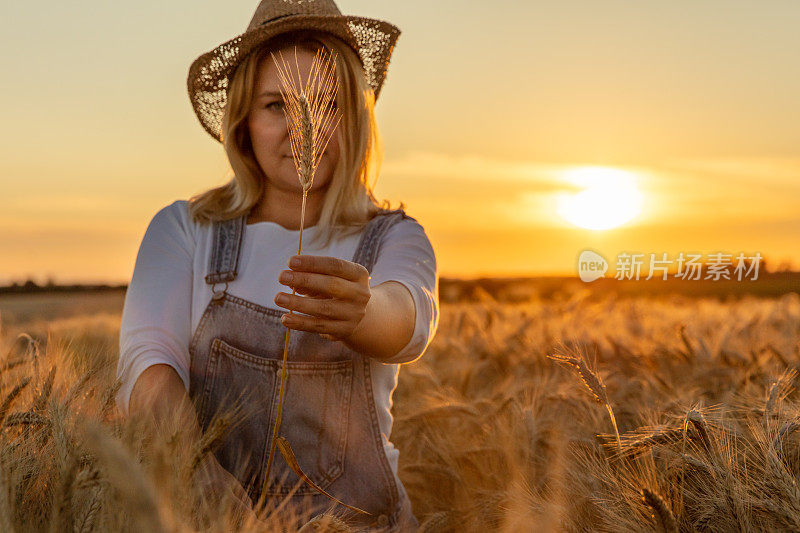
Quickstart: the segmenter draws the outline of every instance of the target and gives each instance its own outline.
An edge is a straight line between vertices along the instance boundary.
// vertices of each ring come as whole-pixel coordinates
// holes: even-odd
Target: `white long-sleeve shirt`
[[[115,400],[123,413],[128,414],[130,395],[136,380],[146,368],[158,363],[172,365],[189,391],[190,341],[211,298],[211,288],[204,279],[208,271],[213,229],[210,224],[200,225],[192,221],[186,200],[177,200],[156,213],[149,224],[140,246],[131,280],[126,293],[121,324],[117,377],[123,382]],[[370,358],[372,385],[385,451],[396,476],[399,452],[388,439],[392,424],[392,396],[397,384],[399,365],[419,359],[430,343],[438,326],[438,274],[435,254],[422,226],[414,220],[404,218],[388,228],[370,277],[369,285],[373,287],[391,279],[407,286],[412,295],[416,311],[414,332],[407,345],[386,363]],[[228,293],[264,306],[276,308],[274,297],[279,292],[292,292],[277,281],[280,272],[287,269],[286,259],[297,253],[299,230],[288,230],[273,222],[265,221],[246,225],[240,253],[237,278],[228,286]],[[310,241],[319,227],[304,227],[303,254],[323,255],[352,260],[362,232],[333,240],[325,249]]]

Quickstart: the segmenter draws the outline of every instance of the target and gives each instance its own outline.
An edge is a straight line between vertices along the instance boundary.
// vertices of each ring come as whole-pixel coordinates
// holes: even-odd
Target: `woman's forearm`
[[[155,428],[161,430],[174,431],[178,438],[184,439],[183,444],[188,446],[197,442],[200,438],[202,433],[199,426],[195,410],[189,398],[182,380],[174,368],[166,364],[155,364],[145,369],[136,382],[132,391],[129,406],[129,410],[131,414],[148,417],[152,421]],[[177,423],[179,427],[173,427],[173,423]]]
[[[172,366],[165,364],[157,364],[149,367],[140,375],[135,384],[131,395],[129,411],[136,416],[143,416],[151,422],[154,429],[163,437],[177,440],[176,449],[194,459],[195,447],[202,435],[195,410],[181,378]],[[253,513],[251,501],[247,492],[238,480],[220,465],[213,453],[208,453],[193,467],[191,486],[200,489],[216,505],[223,498],[232,496],[234,508],[240,515],[251,516],[255,524],[257,518]]]
[[[343,343],[355,351],[379,360],[386,360],[396,355],[401,349],[407,345],[413,335],[416,316],[416,310],[412,295],[406,286],[396,281],[388,281],[371,288],[371,294],[366,310],[366,314],[354,331]]]

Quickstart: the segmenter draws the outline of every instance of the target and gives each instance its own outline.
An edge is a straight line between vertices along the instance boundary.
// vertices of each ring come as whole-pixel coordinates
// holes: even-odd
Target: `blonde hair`
[[[337,132],[340,148],[340,155],[326,192],[317,226],[319,227],[314,240],[322,239],[322,246],[327,246],[335,234],[342,236],[359,231],[379,210],[390,209],[388,200],[378,201],[373,194],[383,156],[383,148],[374,113],[374,91],[368,84],[359,58],[354,50],[334,36],[312,30],[302,30],[278,36],[266,42],[245,57],[237,67],[229,82],[222,126],[222,140],[233,174],[229,182],[193,196],[188,201],[190,214],[195,222],[204,223],[235,218],[246,214],[261,199],[267,180],[254,154],[247,124],[247,117],[255,95],[257,70],[261,60],[269,58],[269,52],[290,44],[314,52],[319,46],[336,53],[335,67],[340,84],[336,100],[337,107],[344,111]],[[405,208],[401,201],[399,208]]]

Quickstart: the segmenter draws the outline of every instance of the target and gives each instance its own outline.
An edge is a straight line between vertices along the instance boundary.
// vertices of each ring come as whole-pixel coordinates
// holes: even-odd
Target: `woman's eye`
[[[277,101],[266,105],[265,107],[268,108],[278,109],[277,108],[272,106],[278,106],[282,107],[283,106],[283,102]]]

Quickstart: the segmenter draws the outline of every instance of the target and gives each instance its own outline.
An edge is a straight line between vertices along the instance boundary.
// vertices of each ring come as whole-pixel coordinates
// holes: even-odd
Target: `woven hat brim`
[[[295,30],[308,29],[329,33],[341,39],[356,51],[361,60],[368,82],[374,91],[376,101],[384,82],[389,62],[396,42],[401,32],[396,26],[381,20],[349,15],[336,15],[301,14],[285,16],[265,25],[253,29],[223,43],[198,57],[190,67],[187,79],[187,86],[192,107],[203,127],[216,141],[221,142],[221,123],[227,99],[228,79],[242,59],[264,41],[281,34]]]

